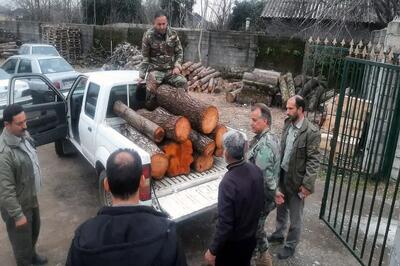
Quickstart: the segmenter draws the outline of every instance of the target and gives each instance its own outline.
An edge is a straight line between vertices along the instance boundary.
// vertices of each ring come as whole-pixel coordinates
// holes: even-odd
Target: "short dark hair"
[[[251,109],[251,111],[255,111],[256,109],[260,109],[261,113],[261,117],[267,121],[270,126],[272,122],[272,117],[270,109],[268,108],[266,104],[262,103],[256,103]]]
[[[295,95],[294,97],[295,101],[295,104],[297,108],[300,108],[301,107],[304,113],[306,105],[305,101],[303,97],[299,95]]]
[[[140,180],[142,175],[142,162],[140,157],[136,151],[129,149],[118,149],[110,155],[107,161],[106,171],[107,175],[108,182],[111,192],[114,197],[119,198],[125,200],[137,192],[140,184]],[[119,158],[122,153],[128,154],[130,158]]]
[[[154,18],[154,20],[157,19],[158,17],[162,17],[165,16],[167,19],[168,21],[168,17],[167,13],[163,10],[159,10],[155,12],[153,20]]]
[[[5,122],[12,123],[13,119],[13,117],[23,112],[24,110],[22,106],[18,104],[11,104],[6,107],[3,112],[3,121]]]

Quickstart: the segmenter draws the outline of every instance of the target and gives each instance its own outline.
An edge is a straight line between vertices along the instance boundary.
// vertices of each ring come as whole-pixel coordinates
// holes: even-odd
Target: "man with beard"
[[[271,127],[272,117],[269,109],[264,103],[257,103],[251,110],[251,129],[256,134],[250,143],[249,149],[246,155],[247,159],[258,167],[263,172],[264,190],[265,199],[264,202],[264,207],[262,211],[257,231],[257,244],[255,253],[256,257],[255,262],[257,266],[268,266],[272,265],[272,258],[268,250],[269,247],[265,230],[264,228],[266,219],[268,215],[275,207],[275,194],[279,178],[280,166],[280,148],[278,136],[277,136],[271,132]]]
[[[320,157],[319,146],[321,137],[319,130],[304,116],[305,106],[305,100],[300,96],[296,95],[288,100],[287,105],[287,113],[288,117],[285,122],[281,142],[282,147],[281,152],[281,171],[279,185],[279,190],[276,195],[277,211],[277,219],[276,230],[272,235],[268,237],[268,242],[276,242],[283,243],[285,238],[285,234],[288,228],[289,216],[290,218],[290,224],[289,229],[284,246],[278,253],[278,259],[286,259],[294,255],[296,246],[299,243],[303,222],[304,199],[314,192],[314,186],[320,164]]]
[[[10,240],[17,264],[19,266],[42,265],[47,263],[47,258],[37,255],[35,248],[38,239],[40,228],[40,222],[39,207],[37,197],[42,179],[36,150],[27,130],[27,120],[26,115],[22,107],[16,104],[13,104],[6,107],[3,113],[4,127],[3,131],[0,137],[0,205],[1,215],[6,225],[8,236]]]
[[[184,90],[186,90],[187,82],[186,78],[181,73],[181,65],[183,61],[183,50],[177,32],[168,26],[168,19],[166,13],[160,10],[155,13],[153,23],[153,27],[144,34],[142,42],[142,53],[143,59],[139,69],[139,75],[141,79],[145,79],[148,92],[148,101],[151,105],[154,100],[154,92],[160,84],[165,83],[177,88]]]

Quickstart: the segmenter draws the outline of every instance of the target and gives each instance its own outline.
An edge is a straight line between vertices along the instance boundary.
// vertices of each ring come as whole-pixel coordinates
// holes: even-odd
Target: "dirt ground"
[[[49,259],[49,265],[64,265],[71,239],[77,226],[90,217],[94,216],[99,208],[97,196],[97,178],[95,172],[89,164],[79,155],[59,159],[55,153],[53,144],[49,144],[38,148],[39,157],[44,177],[44,185],[39,197],[42,225],[38,246],[39,253],[47,255]],[[303,231],[303,238],[294,257],[285,261],[278,261],[274,255],[275,265],[357,265],[357,262],[318,217],[323,188],[323,180],[317,180],[316,193],[307,200],[304,213],[305,221],[305,227]],[[215,226],[215,210],[184,222],[178,225],[178,231],[184,247],[189,265],[202,265],[204,252],[211,240]],[[205,94],[194,94],[193,95],[219,107],[222,122],[231,127],[239,129],[249,133],[249,113],[250,107],[226,103],[223,95],[214,96]],[[0,265],[15,265],[10,245],[5,229],[4,223],[0,222]],[[279,109],[272,109],[273,117],[273,132],[280,134],[285,113]],[[274,227],[275,212],[268,219],[267,229],[270,234]],[[274,247],[273,252],[278,248]]]

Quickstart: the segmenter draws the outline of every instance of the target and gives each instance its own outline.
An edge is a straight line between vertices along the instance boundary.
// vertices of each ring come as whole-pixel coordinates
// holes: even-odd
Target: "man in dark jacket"
[[[112,194],[112,207],[104,207],[99,211],[97,216],[88,220],[77,229],[68,254],[67,265],[75,266],[92,265],[117,265],[121,266],[128,265],[167,265],[186,265],[186,260],[183,253],[178,244],[175,224],[164,215],[147,206],[139,206],[139,186],[144,185],[145,180],[142,174],[142,164],[141,159],[135,151],[129,150],[118,150],[110,155],[106,168],[107,176],[104,180],[104,188]]]
[[[205,260],[210,265],[243,266],[250,265],[250,260],[256,244],[256,234],[258,223],[264,204],[263,175],[260,169],[255,165],[244,160],[244,154],[245,140],[241,133],[234,131],[230,131],[224,135],[225,160],[228,164],[228,171],[223,178],[219,186],[218,201],[218,220],[216,230],[212,244],[209,247],[205,254]]]
[[[5,127],[0,137],[0,205],[1,215],[6,224],[7,232],[12,246],[16,261],[18,266],[42,265],[47,263],[47,258],[43,256],[38,255],[35,248],[38,238],[40,230],[40,220],[39,207],[37,197],[41,184],[41,174],[38,157],[32,140],[27,131],[27,120],[26,115],[22,107],[16,104],[11,104],[3,111],[3,118]]]
[[[268,241],[283,243],[288,226],[290,216],[290,225],[285,244],[278,254],[278,259],[285,259],[293,256],[296,247],[299,242],[303,223],[304,199],[314,192],[314,186],[320,165],[320,157],[319,146],[321,137],[319,130],[304,116],[305,104],[304,99],[300,96],[296,95],[288,100],[287,105],[287,113],[288,117],[283,130],[281,143],[282,147],[281,154],[281,172],[278,192],[276,197],[277,209],[277,221],[276,230],[272,235],[268,237]]]

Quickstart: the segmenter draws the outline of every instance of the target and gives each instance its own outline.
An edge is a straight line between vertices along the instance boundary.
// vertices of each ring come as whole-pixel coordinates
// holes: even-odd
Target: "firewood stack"
[[[187,78],[188,82],[188,90],[194,92],[215,93],[220,92],[223,80],[222,80],[220,72],[210,67],[203,66],[200,62],[194,62],[188,61],[182,65],[182,74]]]
[[[3,58],[7,58],[10,56],[14,55],[18,53],[19,48],[16,43],[17,42],[7,42],[5,43],[0,43],[0,57]]]
[[[139,66],[143,58],[140,49],[136,46],[132,45],[126,41],[122,43],[117,45],[110,56],[106,60],[107,63],[102,66],[103,70],[138,70],[138,66]]]
[[[135,111],[119,101],[114,102],[114,113],[124,119],[127,123],[121,127],[121,133],[151,155],[151,161],[152,177],[155,179],[161,179],[165,176],[171,177],[190,173],[191,169],[197,172],[203,172],[210,169],[213,165],[215,156],[221,157],[223,153],[222,138],[227,129],[224,125],[218,123],[219,119],[219,114],[216,107],[197,100],[193,98],[188,94],[168,85],[162,85],[155,91],[158,107],[152,111],[144,109]]]
[[[42,25],[42,41],[50,44],[56,47],[61,56],[71,63],[77,62],[80,58],[82,53],[81,48],[81,33],[79,28],[60,24],[61,25]]]

